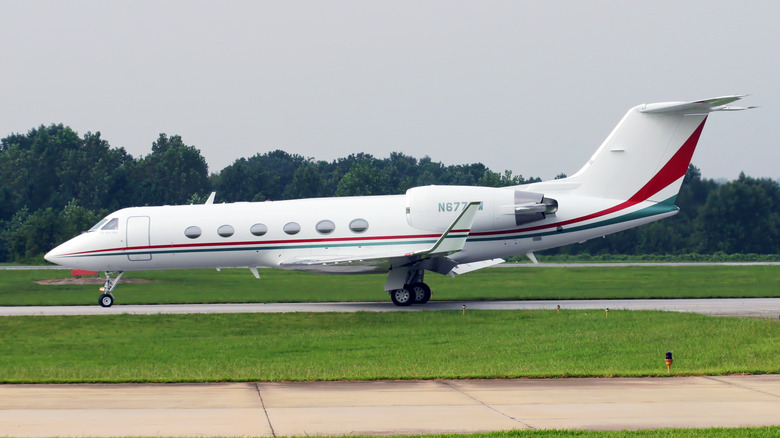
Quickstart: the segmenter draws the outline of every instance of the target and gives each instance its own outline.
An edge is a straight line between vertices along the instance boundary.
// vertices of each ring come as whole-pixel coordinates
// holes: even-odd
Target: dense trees
[[[25,134],[12,134],[0,140],[0,262],[34,260],[54,246],[88,228],[108,212],[128,206],[178,204],[204,201],[211,191],[217,191],[217,202],[276,200],[309,197],[388,194],[402,193],[414,186],[434,184],[504,186],[534,182],[540,179],[492,171],[480,163],[447,166],[426,156],[419,159],[395,152],[385,159],[359,152],[327,163],[278,150],[239,159],[219,172],[209,175],[206,163],[197,148],[184,143],[181,137],[162,134],[152,144],[150,155],[134,158],[121,148],[113,148],[96,133],[88,132],[82,136],[62,124],[36,127]],[[702,178],[699,169],[690,166],[676,203],[682,207],[679,215],[669,219],[601,239],[550,251],[563,254],[589,253],[658,254],[732,252],[780,254],[780,188],[776,181],[740,176],[737,180],[722,184]]]
[[[621,254],[638,255],[642,254],[737,253],[780,254],[780,184],[770,179],[754,179],[741,174],[737,180],[721,184],[712,180],[702,179],[700,169],[690,165],[675,204],[681,208],[680,213],[671,218],[584,243],[550,250],[547,254]]]
[[[780,244],[780,192],[777,182],[771,180],[748,178],[742,172],[737,180],[719,186],[710,193],[700,213],[701,221],[701,236],[705,251],[764,253],[776,252]]]

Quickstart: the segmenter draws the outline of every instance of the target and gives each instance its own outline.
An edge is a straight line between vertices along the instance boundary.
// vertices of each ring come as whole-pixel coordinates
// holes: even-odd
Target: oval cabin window
[[[369,226],[368,222],[364,219],[355,219],[350,222],[349,226],[350,230],[357,233],[361,233],[367,230]]]
[[[263,224],[259,223],[258,224],[254,224],[250,229],[251,234],[255,236],[262,236],[266,234],[268,230],[267,226]]]
[[[197,238],[201,236],[202,232],[200,228],[196,226],[191,226],[187,228],[186,228],[184,232],[185,236],[191,239],[193,239]]]
[[[284,232],[290,235],[292,235],[296,234],[300,232],[301,228],[299,224],[295,222],[291,222],[286,224],[283,228]]]
[[[332,233],[335,229],[335,224],[333,221],[327,220],[322,220],[316,224],[316,230],[321,234],[328,234]]]
[[[233,235],[235,231],[234,232],[234,228],[230,225],[223,225],[218,228],[217,233],[222,237],[229,237]]]

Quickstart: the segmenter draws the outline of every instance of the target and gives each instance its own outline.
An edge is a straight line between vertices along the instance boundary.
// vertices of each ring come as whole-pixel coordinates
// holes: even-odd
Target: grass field
[[[433,300],[559,299],[616,298],[749,297],[780,297],[780,266],[652,266],[648,267],[536,268],[492,268],[478,271],[454,278],[429,273],[426,278],[434,292]],[[114,293],[118,304],[194,303],[217,302],[310,302],[333,301],[385,301],[389,299],[383,289],[386,275],[330,276],[274,270],[261,270],[261,280],[256,280],[247,270],[227,269],[220,272],[209,270],[153,271],[125,273],[125,278],[139,278],[151,280],[149,284],[134,284],[120,283]],[[69,271],[38,270],[34,271],[0,271],[0,305],[95,305],[98,297],[97,285],[37,285],[34,280],[69,277]]]
[[[673,351],[675,358],[672,375],[715,375],[735,373],[780,373],[780,323],[773,320],[740,319],[665,312],[611,312],[607,319],[602,311],[468,311],[464,317],[460,311],[328,314],[127,315],[80,317],[0,317],[0,382],[169,382],[343,380],[597,376],[667,376],[663,353]]]

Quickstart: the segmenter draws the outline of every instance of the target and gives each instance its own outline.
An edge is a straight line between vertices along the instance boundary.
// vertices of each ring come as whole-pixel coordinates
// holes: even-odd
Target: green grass
[[[453,300],[637,298],[780,297],[780,266],[652,266],[648,267],[536,268],[492,268],[478,271],[454,278],[429,273],[425,278],[434,291],[433,300]],[[264,269],[260,270],[261,279],[257,280],[245,269],[227,269],[220,272],[209,270],[151,271],[126,273],[124,278],[140,278],[152,280],[150,284],[134,284],[120,283],[115,292],[117,304],[247,302],[387,301],[389,297],[382,291],[386,275],[332,276]],[[95,305],[99,294],[97,285],[78,285],[44,286],[35,284],[34,280],[69,277],[69,271],[38,270],[34,271],[0,271],[0,305]]]
[[[711,254],[688,253],[684,254],[642,254],[638,255],[628,254],[600,254],[592,255],[588,253],[568,254],[537,254],[537,259],[542,263],[612,263],[616,262],[651,263],[680,262],[696,263],[705,262],[715,263],[722,262],[780,262],[780,254],[742,254],[738,253],[728,254],[721,252]],[[525,263],[530,262],[524,254],[506,258],[510,261]]]
[[[780,427],[776,426],[769,427],[733,428],[687,429],[673,429],[610,431],[557,430],[519,430],[472,434],[410,435],[404,435],[403,438],[550,438],[554,437],[567,438],[571,437],[582,438],[666,438],[670,437],[681,438],[766,438],[780,436]],[[349,437],[358,438],[368,437],[365,435],[353,435]]]
[[[740,319],[665,312],[611,312],[607,319],[602,311],[468,311],[464,317],[459,311],[381,313],[172,315],[130,315],[75,317],[0,317],[0,382],[160,382],[340,380],[602,376],[667,376],[664,358],[666,350],[674,353],[673,375],[717,375],[737,373],[780,373],[780,323],[773,320]]]

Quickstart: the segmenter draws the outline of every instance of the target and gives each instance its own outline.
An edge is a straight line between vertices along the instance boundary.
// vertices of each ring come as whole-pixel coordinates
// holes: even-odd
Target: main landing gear
[[[422,282],[414,282],[416,283],[406,284],[400,289],[393,290],[389,292],[393,303],[398,306],[409,306],[413,304],[425,304],[431,299],[431,288]]]
[[[115,279],[111,279],[109,272],[105,272],[106,279],[105,280],[104,286],[99,289],[104,294],[100,294],[99,303],[101,307],[110,307],[113,305],[114,299],[112,292],[118,283],[124,273],[120,271]]]

